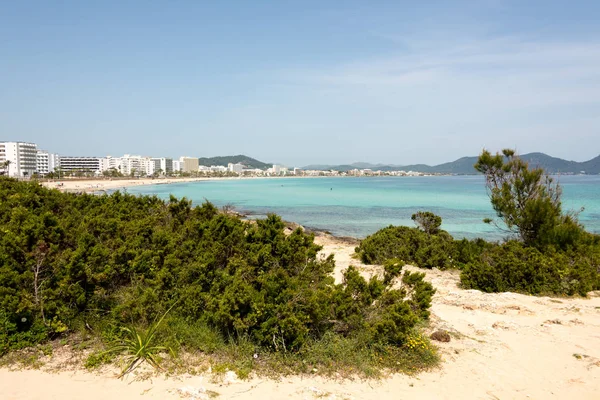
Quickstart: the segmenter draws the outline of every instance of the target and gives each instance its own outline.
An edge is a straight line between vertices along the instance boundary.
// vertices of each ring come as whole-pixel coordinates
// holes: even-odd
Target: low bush
[[[368,264],[382,264],[391,259],[398,259],[425,268],[437,268],[444,269],[452,267],[453,243],[452,237],[446,231],[439,231],[435,234],[429,234],[416,228],[401,226],[388,226],[362,240],[356,251],[363,263]]]
[[[437,228],[441,221],[433,213],[419,213],[412,217],[421,226],[426,226],[428,230],[401,226],[389,226],[364,239],[356,249],[356,253],[365,264],[398,264],[411,263],[422,268],[458,268],[462,270],[461,283],[464,288],[477,289],[487,292],[497,292],[512,291],[532,294],[583,295],[592,290],[600,289],[600,236],[586,232],[575,221],[559,225],[543,247],[530,246],[521,241],[511,241],[501,244],[487,242],[482,239],[466,240],[454,240],[448,233]]]
[[[590,291],[600,289],[600,252],[598,248],[593,246],[583,248],[577,251],[558,251],[548,247],[544,253],[534,247],[527,247],[522,242],[510,241],[502,245],[485,251],[479,260],[466,264],[461,273],[461,283],[464,288],[478,289],[487,292],[500,292],[511,291],[532,294],[560,294],[573,295],[578,294],[584,296]]]
[[[498,246],[497,243],[488,242],[483,239],[479,238],[471,240],[464,238],[461,240],[455,240],[453,244],[453,257],[454,267],[461,269],[467,264],[478,261],[483,253],[484,252]]]
[[[418,212],[411,217],[420,228],[414,228],[403,226],[388,226],[365,238],[355,250],[364,264],[383,264],[392,259],[397,259],[424,268],[438,268],[443,269],[460,267],[479,258],[483,251],[496,245],[480,239],[471,240],[465,239],[455,241],[449,233],[439,229],[442,218],[430,212]]]

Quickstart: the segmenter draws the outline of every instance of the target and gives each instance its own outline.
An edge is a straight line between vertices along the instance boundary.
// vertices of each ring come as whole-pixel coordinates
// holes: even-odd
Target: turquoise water
[[[499,239],[503,236],[495,227],[482,223],[483,218],[495,216],[487,196],[482,176],[443,176],[439,177],[309,178],[269,178],[220,180],[127,188],[128,193],[141,194],[153,194],[166,199],[170,194],[191,199],[197,205],[207,199],[219,207],[230,203],[237,210],[260,218],[268,213],[280,214],[284,219],[312,228],[327,230],[336,235],[362,238],[390,224],[414,226],[410,218],[413,213],[424,210],[434,212],[443,218],[443,228],[456,237],[483,237],[490,240]],[[600,176],[560,176],[559,181],[563,187],[563,204],[565,209],[578,210],[585,207],[579,218],[589,231],[600,233]]]

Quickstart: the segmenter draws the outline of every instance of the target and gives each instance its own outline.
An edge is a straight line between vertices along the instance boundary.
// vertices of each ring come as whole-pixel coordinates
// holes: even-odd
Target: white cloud
[[[332,119],[339,118],[342,109],[347,113],[346,123],[338,126],[351,126],[354,130],[371,129],[370,135],[394,143],[402,143],[398,136],[409,138],[413,149],[425,149],[444,136],[464,143],[457,150],[457,155],[473,154],[484,145],[513,146],[523,147],[526,151],[543,150],[557,156],[580,159],[597,155],[598,140],[590,147],[589,141],[565,144],[569,135],[588,137],[600,132],[594,116],[600,113],[600,40],[569,42],[543,42],[510,37],[472,41],[454,41],[447,39],[437,46],[429,41],[412,43],[411,51],[401,50],[399,54],[353,62],[324,69],[289,71],[280,76],[284,82],[289,82],[299,96],[315,96],[315,107],[331,110]],[[439,149],[432,155],[435,161],[448,161],[445,149]],[[552,138],[552,143],[541,143],[544,137]]]

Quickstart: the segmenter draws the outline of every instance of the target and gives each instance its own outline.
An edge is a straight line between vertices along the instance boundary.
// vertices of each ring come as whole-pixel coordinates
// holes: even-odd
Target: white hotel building
[[[60,169],[65,172],[92,172],[96,174],[99,174],[103,172],[103,166],[102,158],[98,157],[83,157],[61,156],[60,159]]]
[[[36,157],[36,169],[38,174],[43,176],[49,173],[53,172],[60,167],[60,158],[57,154],[53,154],[42,150],[38,150]]]
[[[103,171],[114,169],[124,175],[131,175],[132,173],[137,176],[149,176],[160,170],[162,175],[173,172],[173,165],[174,161],[170,158],[153,158],[126,154],[122,157],[116,157],[108,156],[102,159]]]
[[[234,163],[229,163],[227,168],[229,172],[233,172],[235,173],[242,174],[244,169],[244,165],[240,163],[232,164]]]
[[[148,175],[152,175],[159,170],[161,175],[169,174],[173,172],[173,159],[169,158],[151,158],[151,168],[147,170]]]
[[[36,144],[23,142],[0,142],[0,163],[10,162],[4,172],[10,177],[25,178],[31,177],[35,173],[37,168],[37,148]]]

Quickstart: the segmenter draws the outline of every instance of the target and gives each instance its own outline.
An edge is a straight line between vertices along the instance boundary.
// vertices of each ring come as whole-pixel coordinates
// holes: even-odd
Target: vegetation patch
[[[488,151],[483,151],[474,167],[486,177],[486,184],[493,208],[501,222],[500,226],[515,238],[497,247],[486,250],[479,259],[468,263],[461,273],[461,282],[464,287],[490,292],[514,291],[533,294],[578,295],[585,296],[589,291],[600,289],[600,236],[586,232],[578,222],[576,213],[562,211],[561,187],[540,168],[531,168],[511,150],[504,150],[501,154],[491,155]],[[484,222],[495,223],[489,219]]]
[[[406,263],[410,263],[422,268],[435,268],[444,269],[460,267],[479,258],[485,249],[494,248],[495,244],[487,242],[482,239],[469,240],[465,239],[456,240],[446,231],[439,229],[442,219],[434,214],[419,212],[412,217],[422,228],[417,228],[402,226],[388,226],[362,240],[355,250],[357,255],[364,264],[383,264],[392,259],[400,260]]]
[[[563,212],[561,201],[562,188],[540,168],[531,168],[511,150],[505,150],[500,154],[493,155],[483,150],[474,168],[484,175],[492,207],[499,220],[487,219],[483,221],[495,225],[509,236],[504,243],[489,243],[482,239],[468,240],[455,240],[446,232],[440,229],[442,219],[429,212],[418,212],[411,217],[419,227],[389,226],[364,239],[356,249],[357,256],[366,264],[383,264],[397,260],[425,268],[461,268],[461,285],[465,288],[493,292],[511,291],[539,295],[585,295],[591,291],[600,289],[600,236],[586,232],[577,219],[577,212]]]
[[[443,330],[438,330],[433,332],[430,336],[431,339],[434,340],[441,342],[450,342],[451,338],[450,334],[447,331]]]
[[[335,267],[333,257],[323,259],[316,257],[320,247],[314,243],[314,236],[297,229],[286,236],[284,223],[275,214],[251,224],[234,215],[220,213],[210,202],[194,208],[189,200],[172,198],[167,202],[151,196],[68,194],[44,188],[35,183],[0,178],[0,320],[0,355],[77,332],[95,350],[85,364],[91,368],[113,360],[109,354],[130,359],[123,372],[129,372],[143,361],[166,370],[177,369],[177,354],[198,353],[210,360],[215,369],[233,369],[242,377],[253,371],[333,371],[346,367],[360,375],[375,375],[377,370],[416,370],[433,365],[437,359],[433,348],[415,350],[404,347],[419,322],[428,318],[434,288],[423,279],[425,275],[404,271],[398,263],[387,264],[383,278],[364,279],[353,266],[344,273],[343,283],[335,284],[332,274]]]

